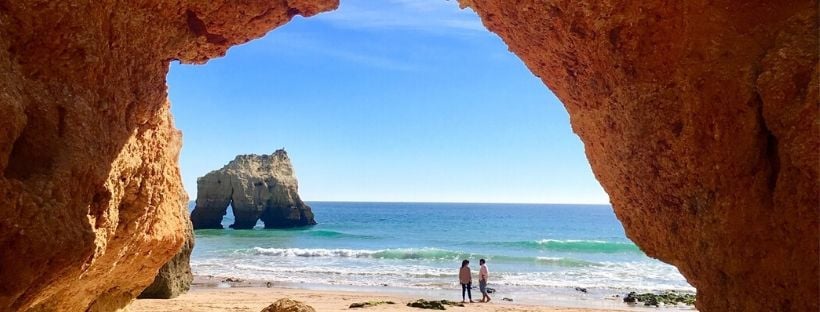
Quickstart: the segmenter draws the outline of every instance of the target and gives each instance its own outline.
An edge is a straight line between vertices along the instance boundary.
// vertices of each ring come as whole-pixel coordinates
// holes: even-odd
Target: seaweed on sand
[[[627,303],[632,303],[643,302],[645,306],[660,306],[660,302],[666,305],[675,305],[679,303],[682,303],[686,305],[694,305],[695,299],[695,294],[681,293],[673,291],[668,291],[660,294],[647,293],[639,294],[635,292],[631,292],[624,297],[623,301]]]
[[[447,300],[442,300],[436,301],[434,300],[430,301],[422,299],[418,299],[417,301],[413,302],[407,304],[408,307],[412,307],[424,309],[442,310],[446,310],[446,306],[453,306],[464,307],[464,304]]]

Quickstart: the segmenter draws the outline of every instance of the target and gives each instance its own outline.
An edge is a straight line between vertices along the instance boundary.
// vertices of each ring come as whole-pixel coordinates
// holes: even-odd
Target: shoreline
[[[460,291],[453,289],[415,289],[395,287],[368,287],[270,282],[258,280],[243,280],[224,277],[196,276],[189,292],[173,299],[138,299],[131,304],[127,311],[135,312],[164,311],[170,312],[193,311],[214,312],[222,310],[257,312],[280,298],[288,298],[300,301],[312,306],[318,311],[349,311],[350,303],[373,301],[394,301],[396,305],[386,305],[364,308],[368,310],[397,311],[395,310],[420,311],[420,309],[407,307],[407,303],[419,299],[460,301]],[[464,308],[457,307],[453,309],[467,311],[534,311],[543,312],[564,311],[581,312],[604,311],[648,311],[648,309],[670,311],[697,311],[691,306],[668,306],[659,308],[624,304],[620,298],[605,299],[596,297],[584,299],[562,298],[537,302],[513,298],[513,302],[501,300],[505,297],[497,292],[490,303],[467,303]],[[473,296],[476,301],[482,296],[475,290]]]
[[[187,293],[173,299],[137,299],[128,307],[127,311],[134,312],[172,312],[191,311],[208,312],[227,311],[258,312],[280,298],[288,298],[302,302],[311,306],[317,311],[337,312],[355,310],[349,308],[350,304],[358,302],[377,301],[392,301],[396,303],[392,305],[381,305],[361,309],[380,311],[426,311],[421,309],[407,307],[406,304],[420,298],[406,297],[392,294],[344,291],[323,291],[303,289],[252,287],[218,288],[194,287]],[[556,311],[569,312],[630,311],[635,309],[610,309],[553,307],[529,305],[493,301],[489,303],[467,303],[464,308],[459,307],[451,308],[460,311],[552,312]],[[441,298],[426,298],[432,300]]]

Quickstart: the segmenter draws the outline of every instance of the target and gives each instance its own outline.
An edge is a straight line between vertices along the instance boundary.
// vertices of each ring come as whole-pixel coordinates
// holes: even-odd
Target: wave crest
[[[525,262],[533,262],[537,264],[566,267],[580,267],[599,266],[599,263],[566,257],[525,257],[503,256],[486,256],[433,248],[411,249],[413,248],[399,249],[367,250],[353,249],[326,249],[280,248],[269,248],[255,247],[250,250],[253,254],[278,257],[305,257],[309,258],[318,257],[357,258],[399,260],[461,261],[461,259],[482,258],[507,262],[511,261],[520,263]],[[248,249],[240,252],[247,253]]]
[[[640,249],[633,243],[621,242],[613,242],[598,240],[569,240],[541,239],[543,240],[531,241],[503,242],[494,243],[497,245],[508,247],[566,252],[602,253],[641,253]]]
[[[536,260],[537,263],[544,264],[560,266],[565,267],[579,267],[600,266],[601,264],[599,263],[570,258],[558,257],[537,257]]]
[[[332,257],[355,258],[395,259],[453,260],[471,256],[468,254],[433,248],[411,249],[394,249],[372,250],[342,249],[312,249],[290,248],[270,248],[254,247],[253,250],[256,254],[263,255],[285,257]]]

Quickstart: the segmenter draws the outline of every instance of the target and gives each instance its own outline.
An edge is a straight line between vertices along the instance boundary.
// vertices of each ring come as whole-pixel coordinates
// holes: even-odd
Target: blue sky
[[[495,35],[484,29],[476,15],[470,10],[459,10],[455,1],[431,0],[344,0],[339,10],[306,19],[299,17],[262,38],[229,50],[227,56],[198,66],[173,64],[167,82],[177,126],[184,132],[184,144],[180,160],[184,184],[193,201],[196,195],[196,178],[222,166],[239,154],[268,153],[285,146],[294,164],[304,200],[379,201],[591,203],[608,203],[608,198],[591,172],[580,141],[571,130],[566,111],[556,98]]]

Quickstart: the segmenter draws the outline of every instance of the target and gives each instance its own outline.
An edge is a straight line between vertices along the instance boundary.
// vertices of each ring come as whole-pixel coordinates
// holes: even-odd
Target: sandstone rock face
[[[152,282],[159,268],[181,249],[186,215],[179,212],[187,200],[181,184],[177,162],[181,136],[172,124],[164,79],[171,59],[196,64],[225,53],[227,47],[256,38],[298,14],[308,16],[336,7],[336,0],[237,1],[131,1],[33,0],[29,1],[0,1],[0,178],[0,265],[0,311],[114,311],[126,305]]]
[[[284,150],[278,150],[271,155],[240,155],[221,169],[213,171],[197,179],[198,196],[191,217],[195,229],[208,228],[223,228],[221,223],[228,206],[232,206],[235,222],[231,227],[238,229],[249,229],[254,227],[260,218],[267,228],[285,228],[312,225],[316,224],[311,208],[302,201],[298,194],[298,185],[290,159]]]
[[[314,308],[299,301],[284,298],[278,300],[269,306],[260,311],[262,312],[315,312]]]
[[[612,204],[627,233],[646,253],[676,266],[698,291],[697,306],[702,311],[818,311],[819,276],[818,167],[820,140],[818,121],[818,2],[814,0],[784,1],[711,1],[525,0],[512,4],[501,0],[461,0],[461,4],[477,11],[486,27],[499,35],[538,77],[561,99],[570,114],[573,130],[581,137],[594,173],[610,196]]]
[[[195,238],[192,225],[189,219],[186,218],[186,224],[183,228],[185,235],[185,241],[180,251],[161,267],[151,284],[141,292],[138,298],[169,299],[176,297],[188,291],[193,280],[193,276],[190,265],[190,256],[194,246]],[[187,206],[180,207],[183,215],[187,215],[188,210]]]

